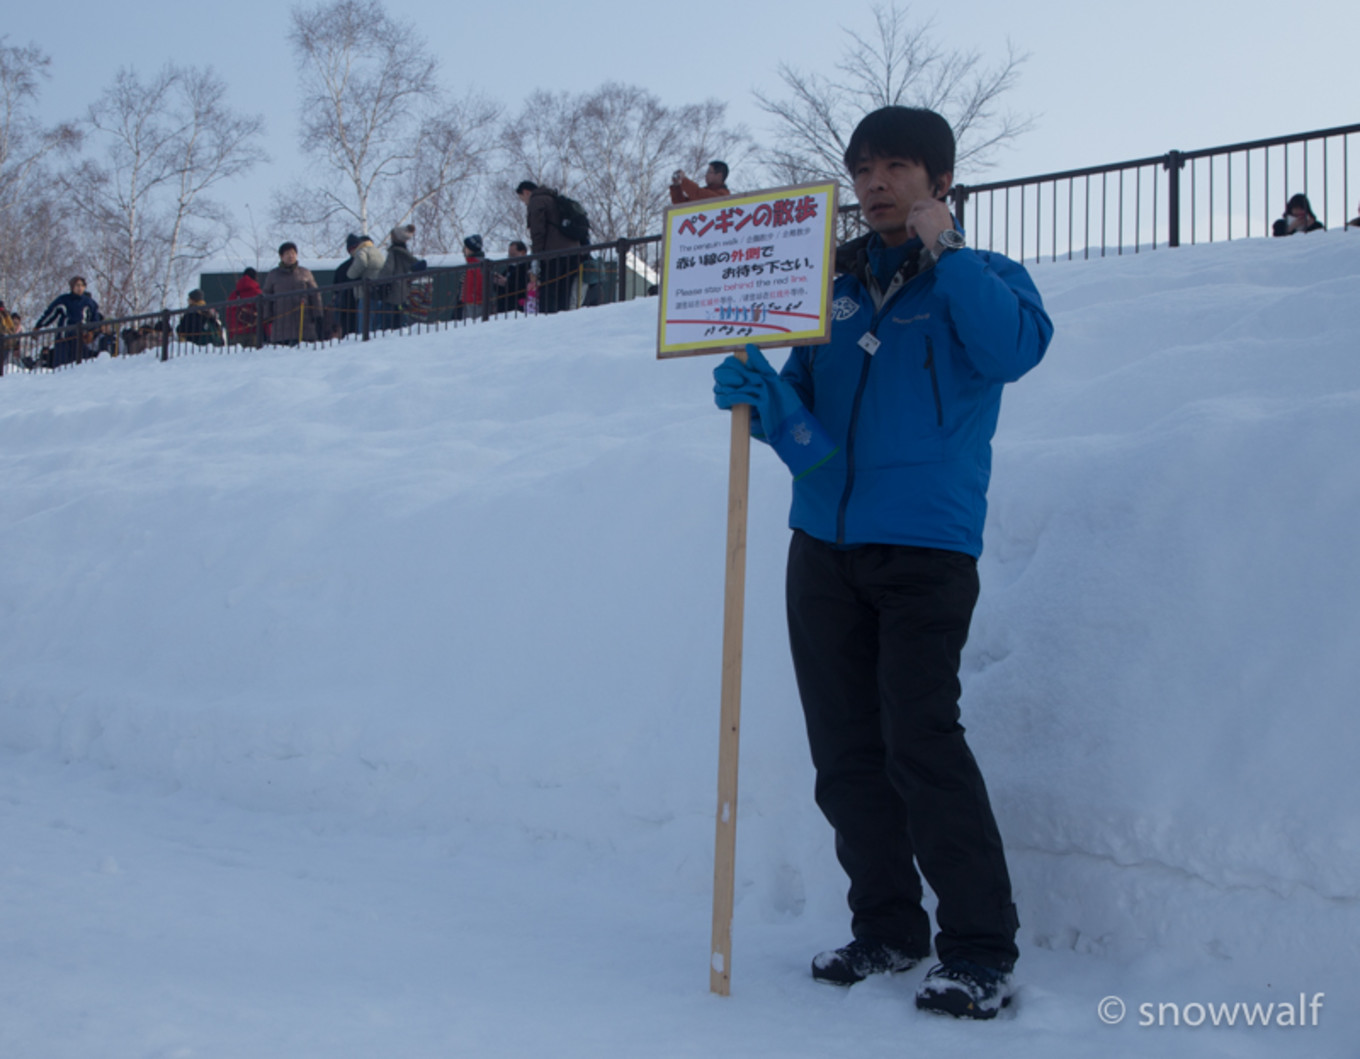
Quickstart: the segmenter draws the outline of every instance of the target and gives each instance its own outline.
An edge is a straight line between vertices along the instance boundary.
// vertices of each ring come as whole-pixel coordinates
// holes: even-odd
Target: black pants
[[[1008,971],[1019,954],[1013,940],[1018,926],[1002,844],[979,768],[966,743],[959,719],[959,662],[979,590],[975,560],[964,553],[880,544],[841,551],[796,530],[790,548],[786,586],[791,648],[816,774],[815,800],[835,830],[837,857],[850,879],[849,899],[854,937],[882,940],[920,957],[929,952],[930,928],[914,860],[938,897],[936,951],[939,959],[961,958]]]
[[[558,257],[545,259],[542,264],[542,272],[538,293],[540,313],[553,313],[570,310],[576,308],[571,295],[579,260],[578,255],[565,255]]]

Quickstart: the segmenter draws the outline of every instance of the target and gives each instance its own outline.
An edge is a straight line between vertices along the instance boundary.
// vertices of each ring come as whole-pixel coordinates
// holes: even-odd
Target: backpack
[[[582,245],[590,245],[590,224],[587,214],[579,202],[563,194],[557,193],[556,200],[559,219],[558,225],[563,234]]]

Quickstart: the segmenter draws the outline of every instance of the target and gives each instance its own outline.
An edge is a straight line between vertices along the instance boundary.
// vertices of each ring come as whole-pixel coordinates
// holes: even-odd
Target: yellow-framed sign
[[[833,182],[792,186],[671,206],[666,212],[663,233],[663,274],[660,294],[658,353],[659,359],[744,348],[746,344],[777,346],[819,344],[830,338],[837,193]]]

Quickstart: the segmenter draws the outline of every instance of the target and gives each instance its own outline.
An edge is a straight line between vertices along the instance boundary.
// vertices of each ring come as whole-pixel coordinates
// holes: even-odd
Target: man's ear
[[[943,200],[951,189],[953,185],[953,175],[951,171],[940,175],[936,180],[934,186],[934,194],[937,199]]]

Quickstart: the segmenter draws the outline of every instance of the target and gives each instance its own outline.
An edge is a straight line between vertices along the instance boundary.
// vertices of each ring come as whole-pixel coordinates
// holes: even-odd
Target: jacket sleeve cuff
[[[783,421],[768,440],[777,454],[789,468],[796,480],[805,476],[824,464],[839,450],[821,425],[805,408],[801,407]]]

